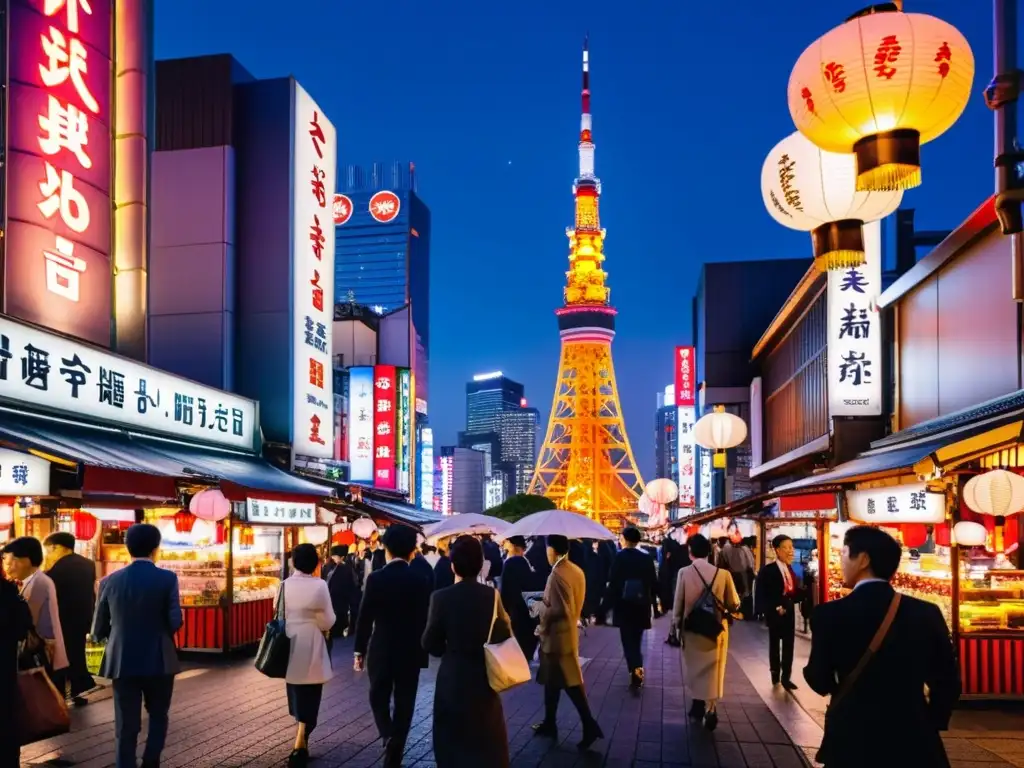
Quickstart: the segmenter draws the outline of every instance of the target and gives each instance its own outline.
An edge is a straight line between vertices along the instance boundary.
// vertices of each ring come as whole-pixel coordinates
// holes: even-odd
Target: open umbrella
[[[562,510],[545,510],[524,517],[500,534],[499,538],[506,539],[512,536],[533,537],[537,536],[560,535],[570,539],[583,539],[616,540],[616,536],[604,526],[581,514]]]
[[[423,535],[427,540],[431,541],[456,535],[469,534],[489,534],[498,535],[510,527],[511,523],[493,516],[475,513],[463,513],[449,516],[437,523],[423,527]]]

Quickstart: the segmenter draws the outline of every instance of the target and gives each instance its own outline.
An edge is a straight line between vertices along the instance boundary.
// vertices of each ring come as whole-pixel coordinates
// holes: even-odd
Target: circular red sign
[[[381,223],[387,223],[392,221],[398,216],[401,205],[400,198],[393,192],[385,190],[374,193],[369,202],[369,211],[372,217],[377,221]]]
[[[351,218],[353,211],[353,205],[351,199],[345,195],[341,194],[335,194],[333,199],[332,208],[334,225],[343,225]]]

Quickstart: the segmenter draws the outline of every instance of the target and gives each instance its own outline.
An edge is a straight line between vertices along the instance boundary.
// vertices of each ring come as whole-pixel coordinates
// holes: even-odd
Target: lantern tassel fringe
[[[865,264],[865,253],[862,251],[846,250],[840,250],[827,253],[817,257],[814,260],[814,264],[817,270],[821,272],[844,270],[860,267]]]
[[[899,163],[888,163],[858,174],[856,188],[859,192],[882,191],[895,191],[915,188],[922,183],[921,166]]]

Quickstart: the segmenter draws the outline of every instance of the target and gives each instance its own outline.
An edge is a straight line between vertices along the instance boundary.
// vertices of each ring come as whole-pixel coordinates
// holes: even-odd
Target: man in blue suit
[[[174,676],[180,669],[172,637],[182,625],[177,576],[171,571],[158,568],[155,564],[161,542],[161,534],[155,526],[138,523],[127,530],[124,543],[133,561],[128,566],[112,574],[101,582],[92,634],[95,641],[107,640],[107,644],[100,669],[100,675],[113,681],[116,740],[116,768],[135,768],[137,744],[141,728],[141,714],[143,702],[149,715],[149,727],[142,763],[143,768],[158,768],[169,724],[168,713],[171,704]]]

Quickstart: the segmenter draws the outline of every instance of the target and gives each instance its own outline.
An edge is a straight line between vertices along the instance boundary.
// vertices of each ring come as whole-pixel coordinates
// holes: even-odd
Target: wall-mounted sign
[[[695,407],[679,407],[677,411],[677,433],[679,508],[687,511],[682,514],[689,514],[696,506],[697,485],[696,446],[693,432],[696,421]]]
[[[682,408],[693,408],[696,404],[696,391],[695,348],[691,346],[677,346],[675,350],[675,379],[674,386],[676,406]]]
[[[945,494],[928,492],[925,483],[919,483],[872,489],[847,491],[845,494],[848,518],[857,522],[880,524],[909,523],[938,524],[945,520],[946,508]]]
[[[420,436],[420,453],[419,460],[420,480],[418,489],[420,498],[419,506],[423,509],[434,510],[434,461],[432,428],[424,427],[419,430]]]
[[[330,459],[334,454],[333,371],[332,329],[333,325],[335,236],[332,211],[328,207],[329,201],[333,202],[336,178],[336,129],[305,90],[297,82],[294,86],[293,124],[292,255],[292,352],[293,392],[292,443],[295,454]]]
[[[703,448],[698,448],[699,488],[699,511],[706,512],[712,508],[713,504],[713,493],[712,454],[710,450]]]
[[[398,440],[397,450],[398,480],[398,491],[408,494],[410,490],[412,477],[411,470],[413,455],[415,448],[412,438],[413,418],[412,401],[412,378],[410,369],[400,369],[398,373],[399,385],[397,400],[397,412]]]
[[[876,416],[882,414],[882,347],[880,317],[876,302],[881,290],[882,254],[880,220],[863,225],[865,263],[859,267],[828,272],[827,299],[827,321],[828,343],[827,353],[829,410],[831,416]]]
[[[444,455],[439,458],[439,471],[440,491],[435,510],[440,512],[445,515],[452,514],[453,492],[454,457],[449,455]]]
[[[396,219],[401,209],[401,201],[398,195],[391,191],[387,190],[383,190],[376,193],[370,198],[368,206],[371,215],[378,223],[388,223]]]
[[[4,293],[6,314],[109,347],[111,335],[111,135],[112,31],[111,1],[15,1],[9,4],[9,97],[6,169],[7,227],[4,238]]]
[[[249,523],[258,524],[289,525],[312,525],[317,523],[316,514],[316,505],[312,503],[301,503],[248,498],[246,504],[246,519]]]
[[[32,455],[0,448],[0,496],[45,496],[50,494],[50,462]]]
[[[343,194],[335,194],[333,198],[332,208],[333,220],[336,226],[344,225],[351,217],[353,212],[353,205],[351,199],[347,196]]]
[[[247,449],[255,447],[256,405],[253,401],[187,380],[90,346],[0,317],[0,397],[15,402],[126,427],[166,434],[197,441]]]
[[[376,487],[392,490],[397,489],[397,460],[396,451],[398,443],[396,411],[397,411],[397,371],[395,367],[379,365],[373,368],[373,392],[374,478],[373,483]]]
[[[354,367],[349,369],[348,432],[349,479],[356,483],[372,483],[374,474],[373,444],[374,424],[373,367]]]

